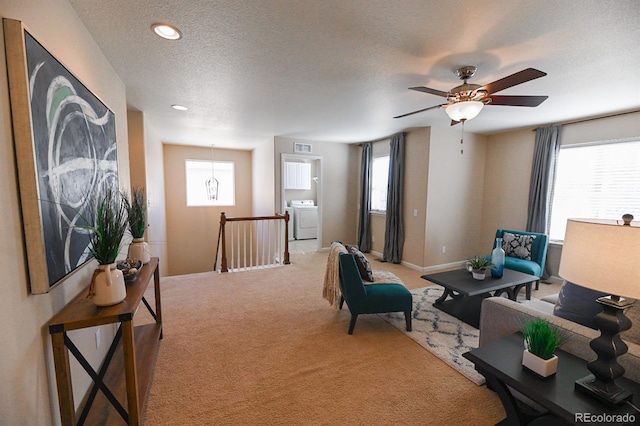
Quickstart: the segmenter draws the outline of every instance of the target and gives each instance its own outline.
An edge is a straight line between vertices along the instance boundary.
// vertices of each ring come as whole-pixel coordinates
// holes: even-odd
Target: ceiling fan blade
[[[426,87],[421,86],[419,87],[410,87],[409,89],[439,96],[444,97],[448,97],[448,92],[446,92],[439,90],[433,89]]]
[[[450,126],[451,125],[452,126],[456,125],[460,123],[460,121],[457,121],[452,119],[451,122]]]
[[[480,88],[482,90],[486,90],[490,94],[492,94],[516,85],[535,79],[548,75],[546,73],[532,68],[526,69],[488,84]]]
[[[419,110],[408,113],[394,117],[393,116],[394,119],[399,118],[405,117],[411,115],[419,113],[433,109],[442,107],[442,105],[436,105],[434,106]]]
[[[511,106],[532,107],[536,107],[546,100],[549,96],[498,96],[492,95],[487,97],[491,99],[491,101],[488,105],[500,105]]]

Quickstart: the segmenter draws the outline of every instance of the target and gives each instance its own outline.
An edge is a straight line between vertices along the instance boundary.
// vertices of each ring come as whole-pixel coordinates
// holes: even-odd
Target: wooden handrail
[[[220,218],[220,226],[218,236],[218,240],[214,264],[214,271],[216,270],[221,247],[220,266],[220,272],[228,272],[228,268],[226,244],[226,222],[252,222],[276,220],[284,220],[285,227],[284,238],[284,243],[283,264],[287,265],[290,264],[290,257],[288,243],[289,239],[288,224],[290,217],[289,213],[285,211],[285,214],[276,214],[272,216],[238,217],[226,217],[226,213],[222,211]],[[246,240],[242,242],[246,245]],[[246,252],[245,254],[245,261],[246,259]]]

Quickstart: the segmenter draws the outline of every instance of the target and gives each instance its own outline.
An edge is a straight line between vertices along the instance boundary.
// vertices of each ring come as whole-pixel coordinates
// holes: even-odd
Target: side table
[[[489,386],[496,391],[502,402],[507,416],[499,425],[552,424],[637,424],[640,420],[640,413],[630,405],[624,404],[617,407],[610,407],[590,396],[574,390],[574,381],[590,374],[586,361],[561,350],[557,352],[559,359],[557,374],[547,379],[540,379],[522,368],[522,355],[524,348],[522,333],[514,333],[466,353],[462,355],[475,364],[475,369],[485,377]],[[532,416],[523,412],[519,407],[509,387],[514,389],[546,409],[549,413],[541,413],[541,417]],[[632,404],[640,407],[640,384],[622,377],[617,383],[633,392]],[[585,421],[586,418],[604,421]],[[618,421],[624,418],[627,422]]]
[[[130,425],[137,425],[141,423],[141,414],[151,382],[160,339],[162,339],[162,324],[161,301],[158,258],[153,256],[150,262],[142,267],[138,276],[133,282],[126,284],[127,295],[124,301],[110,307],[99,307],[86,297],[88,289],[82,292],[49,321],[49,331],[51,335],[61,418],[62,425],[91,424],[109,424],[123,420]],[[102,325],[111,323],[120,323],[117,333],[98,372],[94,370],[78,348],[68,336],[67,331]],[[75,357],[94,382],[90,390],[82,411],[77,418],[74,402],[69,357],[69,351]],[[141,301],[154,318],[156,323],[133,326],[133,319]],[[153,276],[155,295],[155,312],[143,296]],[[127,411],[122,405],[122,400],[126,401]],[[102,391],[102,395],[98,395],[98,390]]]

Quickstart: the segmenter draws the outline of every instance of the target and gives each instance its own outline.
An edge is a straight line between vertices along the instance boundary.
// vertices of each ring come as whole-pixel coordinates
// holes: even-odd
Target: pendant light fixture
[[[214,169],[215,169],[214,156],[214,146],[215,145],[211,144],[211,178],[206,180],[205,183],[207,194],[207,199],[214,201],[218,199],[219,181],[215,178],[215,174]]]

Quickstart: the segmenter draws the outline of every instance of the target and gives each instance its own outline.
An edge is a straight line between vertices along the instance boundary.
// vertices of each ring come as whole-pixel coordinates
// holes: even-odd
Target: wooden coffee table
[[[473,278],[471,273],[465,269],[440,273],[423,275],[421,278],[445,287],[443,295],[433,303],[433,306],[457,318],[474,327],[479,329],[479,323],[481,303],[483,299],[492,296],[499,296],[505,292],[508,298],[515,301],[520,290],[525,286],[527,301],[531,296],[531,284],[540,278],[513,270],[505,269],[502,278],[492,278],[489,273],[485,280],[477,280]]]

